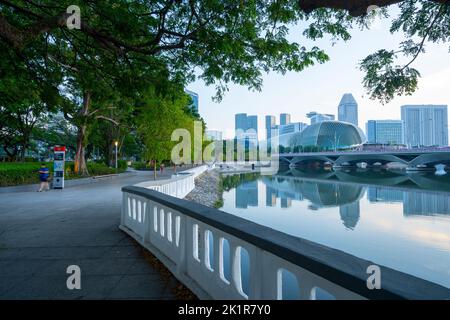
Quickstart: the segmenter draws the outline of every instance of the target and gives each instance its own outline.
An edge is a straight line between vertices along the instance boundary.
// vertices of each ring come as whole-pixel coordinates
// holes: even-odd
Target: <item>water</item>
[[[438,176],[431,173],[416,173],[410,174],[400,171],[371,170],[307,171],[292,169],[273,176],[262,176],[255,174],[224,176],[224,202],[222,210],[291,235],[307,239],[418,277],[450,288],[450,175]],[[244,291],[249,288],[243,283]]]

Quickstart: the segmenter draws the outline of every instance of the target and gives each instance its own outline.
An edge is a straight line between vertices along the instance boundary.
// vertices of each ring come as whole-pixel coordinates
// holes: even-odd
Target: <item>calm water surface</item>
[[[422,173],[406,174],[405,172],[360,170],[344,171],[304,171],[297,169],[291,169],[273,176],[263,176],[252,174],[224,176],[224,204],[222,210],[277,230],[347,252],[356,256],[442,285],[450,289],[450,176],[437,176],[432,173]]]

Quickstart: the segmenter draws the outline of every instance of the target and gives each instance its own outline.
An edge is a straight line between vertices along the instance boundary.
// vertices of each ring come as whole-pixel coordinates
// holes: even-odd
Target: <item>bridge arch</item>
[[[320,155],[315,155],[313,156],[310,155],[306,156],[294,156],[291,161],[290,163],[293,165],[297,164],[304,161],[312,161],[329,162],[333,164],[334,164],[334,160],[326,156]]]
[[[337,158],[334,164],[339,166],[345,163],[355,164],[361,162],[372,163],[379,162],[383,164],[394,162],[396,162],[404,164],[408,164],[408,162],[396,156],[392,155],[383,154],[379,155],[375,154],[371,154],[365,155],[359,154],[357,155],[344,155]]]
[[[409,166],[414,167],[418,165],[426,165],[445,164],[450,165],[450,152],[448,153],[444,152],[446,153],[435,153],[423,154],[418,156],[409,162]]]

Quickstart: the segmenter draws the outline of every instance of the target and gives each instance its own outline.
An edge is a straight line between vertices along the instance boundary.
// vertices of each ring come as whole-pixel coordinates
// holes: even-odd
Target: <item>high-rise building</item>
[[[300,122],[294,122],[296,123],[292,123],[285,125],[280,125],[277,127],[278,131],[278,135],[283,135],[295,133],[300,132],[308,126],[306,123]]]
[[[275,116],[270,115],[266,115],[265,118],[266,137],[267,142],[271,137],[271,130],[273,126],[274,128],[276,124],[276,120]]]
[[[242,113],[240,114],[236,114],[235,117],[235,125],[236,137],[237,135],[237,131],[239,130],[246,131],[248,126],[247,123],[247,115],[246,113]]]
[[[412,147],[421,146],[448,146],[448,120],[447,105],[405,105],[401,107],[401,118],[404,122],[404,127],[405,137],[404,135],[405,144]]]
[[[379,144],[386,144],[395,145],[404,144],[404,122],[401,120],[369,120],[366,125],[366,132],[368,140],[368,143]]]
[[[247,118],[247,130],[253,130],[255,131],[257,135],[258,129],[258,123],[257,116],[255,115],[249,115]]]
[[[280,125],[286,125],[290,123],[291,121],[291,115],[286,113],[282,113],[281,115],[280,113]]]
[[[190,104],[189,108],[196,113],[200,112],[199,111],[199,96],[198,94],[194,92],[189,90],[185,90],[186,93],[191,97],[192,101],[191,106]]]
[[[254,130],[257,134],[258,128],[257,115],[247,115],[246,113],[242,113],[240,114],[236,114],[235,117],[235,130],[243,130],[241,131]]]
[[[311,125],[325,121],[331,121],[335,120],[335,116],[331,114],[322,114],[315,111],[311,111],[313,112],[309,112],[306,116],[310,119],[310,123]]]
[[[209,140],[216,141],[221,141],[222,139],[222,132],[217,130],[207,130],[206,129],[205,134]]]
[[[235,114],[235,136],[240,142],[245,141],[245,145],[257,145],[258,139],[258,130],[257,115],[248,115],[245,113]]]
[[[358,105],[356,101],[351,93],[347,93],[345,94],[344,94],[339,104],[338,109],[338,119],[339,121],[348,122],[353,124],[358,127]]]

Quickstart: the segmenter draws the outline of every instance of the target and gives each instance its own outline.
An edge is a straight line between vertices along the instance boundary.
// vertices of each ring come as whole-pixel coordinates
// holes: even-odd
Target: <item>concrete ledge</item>
[[[176,198],[151,190],[134,186],[122,187],[122,191],[144,197],[161,204],[236,237],[301,267],[342,287],[369,299],[450,299],[450,289],[423,279],[359,258],[339,250],[328,247],[263,226],[228,213],[192,202]],[[377,290],[368,290],[366,283],[368,276],[366,270],[369,265],[376,265],[380,267],[382,276],[381,289]]]

